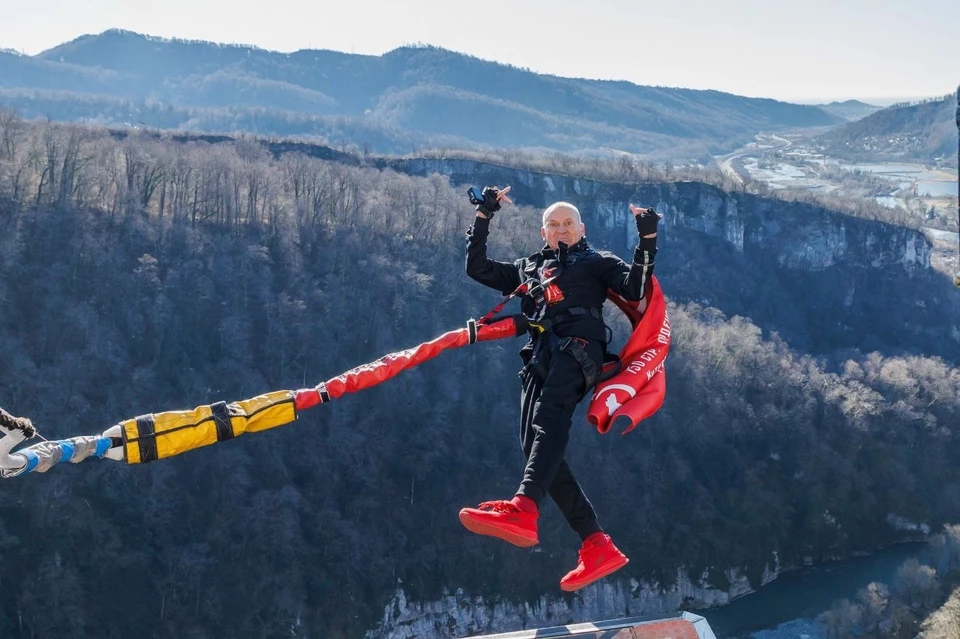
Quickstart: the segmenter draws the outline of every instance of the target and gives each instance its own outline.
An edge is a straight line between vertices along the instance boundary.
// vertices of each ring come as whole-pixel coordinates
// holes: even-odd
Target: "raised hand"
[[[503,190],[496,186],[488,186],[483,189],[482,193],[483,197],[483,201],[476,206],[476,210],[486,218],[492,219],[495,213],[501,209],[501,203],[512,203],[512,200],[507,195],[512,187],[506,186]]]
[[[653,208],[643,208],[635,206],[631,203],[629,206],[630,212],[634,215],[638,231],[641,237],[656,237],[658,224],[662,216],[656,212]]]

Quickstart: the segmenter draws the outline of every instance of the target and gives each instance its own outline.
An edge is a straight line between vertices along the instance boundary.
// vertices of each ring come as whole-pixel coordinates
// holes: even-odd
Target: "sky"
[[[325,49],[376,56],[407,44],[427,44],[544,73],[568,77],[625,80],[638,84],[716,90],[747,96],[810,103],[857,98],[880,105],[953,93],[960,81],[960,0],[660,0],[488,0],[468,3],[457,0],[136,0],[46,0],[39,2],[0,0],[0,47],[32,55],[85,34],[119,28],[155,36],[248,44],[271,50]]]

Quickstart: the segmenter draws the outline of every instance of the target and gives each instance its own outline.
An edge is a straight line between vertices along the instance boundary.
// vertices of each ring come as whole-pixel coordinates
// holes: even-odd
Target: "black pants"
[[[527,366],[522,374],[520,441],[527,461],[518,493],[526,496],[539,503],[547,493],[555,502],[572,528],[584,539],[591,534],[601,530],[594,509],[576,480],[564,458],[574,410],[587,391],[582,365],[568,352],[543,344],[537,353],[541,366]],[[602,361],[602,346],[590,341],[586,348],[587,355],[599,365]]]

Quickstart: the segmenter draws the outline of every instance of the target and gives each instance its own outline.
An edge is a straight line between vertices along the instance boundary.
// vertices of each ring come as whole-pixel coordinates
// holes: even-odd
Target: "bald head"
[[[570,203],[561,201],[550,205],[550,206],[545,209],[542,215],[542,226],[546,227],[548,219],[555,211],[567,211],[571,213],[575,219],[577,224],[581,224],[581,218],[580,213],[577,207]]]
[[[543,212],[542,221],[541,236],[550,248],[557,249],[560,241],[568,245],[576,244],[585,234],[585,227],[582,222],[579,210],[573,204],[566,202],[558,202],[551,205]]]

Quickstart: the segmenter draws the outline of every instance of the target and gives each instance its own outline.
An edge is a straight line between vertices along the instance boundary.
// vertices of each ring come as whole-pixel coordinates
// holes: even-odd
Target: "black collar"
[[[586,251],[589,247],[585,236],[578,241],[578,242],[571,246],[567,247],[565,252],[568,253]],[[555,257],[555,250],[544,244],[540,252],[545,257]]]
[[[557,259],[561,264],[566,265],[571,254],[578,258],[590,249],[585,237],[572,246],[568,246],[560,242],[557,250],[551,249],[547,244],[542,248],[540,254],[542,259],[546,260],[551,259]]]

